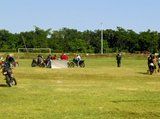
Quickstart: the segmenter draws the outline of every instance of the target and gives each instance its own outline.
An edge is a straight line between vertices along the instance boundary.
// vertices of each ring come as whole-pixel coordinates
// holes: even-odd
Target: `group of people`
[[[67,54],[63,53],[62,53],[59,58],[58,58],[56,54],[52,56],[53,55],[49,54],[46,60],[49,60],[47,61],[52,60],[68,60],[69,58]]]
[[[158,72],[156,71],[160,72],[160,55],[157,56],[157,55],[150,54],[148,57],[148,71],[151,71],[153,68],[153,72]],[[121,65],[122,54],[119,52],[116,56],[117,63],[117,67],[120,67]],[[157,68],[158,66],[158,70]]]
[[[56,55],[53,56],[49,54],[46,59],[41,55],[39,54],[37,57],[37,59],[33,59],[32,62],[31,66],[33,67],[38,66],[42,67],[46,67],[50,68],[51,66],[51,60],[56,60],[57,59]]]
[[[59,60],[68,61],[69,59],[68,55],[64,53],[62,53],[58,59],[56,55],[51,56],[53,55],[49,54],[46,59],[44,59],[42,55],[38,55],[37,58],[38,59],[33,59],[32,63],[32,67],[34,67],[38,65],[38,66],[42,67],[46,67],[51,68],[51,61],[54,60]],[[80,60],[81,62],[81,56],[77,54],[73,59],[73,61],[75,61],[78,65]]]

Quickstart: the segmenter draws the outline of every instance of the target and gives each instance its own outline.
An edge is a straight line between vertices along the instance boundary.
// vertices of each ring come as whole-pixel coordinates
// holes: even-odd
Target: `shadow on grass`
[[[137,72],[138,74],[149,75],[149,73],[147,72]]]
[[[9,87],[5,84],[0,84],[0,87]]]

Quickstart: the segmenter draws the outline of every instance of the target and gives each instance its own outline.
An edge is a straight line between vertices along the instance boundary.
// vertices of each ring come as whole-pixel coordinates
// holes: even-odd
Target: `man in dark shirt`
[[[118,53],[116,56],[117,63],[117,67],[120,67],[121,65],[121,61],[122,57],[121,53]]]

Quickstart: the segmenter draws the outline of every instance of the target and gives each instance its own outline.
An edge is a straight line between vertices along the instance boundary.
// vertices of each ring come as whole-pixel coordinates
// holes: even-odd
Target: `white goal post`
[[[51,54],[51,48],[18,48],[18,53],[47,53]]]
[[[46,55],[51,54],[51,48],[18,48],[18,54],[17,52],[18,57],[17,55],[19,61],[19,59],[21,59],[25,58],[30,59],[30,58],[33,59],[36,55],[41,54],[42,55],[43,54],[46,58]]]

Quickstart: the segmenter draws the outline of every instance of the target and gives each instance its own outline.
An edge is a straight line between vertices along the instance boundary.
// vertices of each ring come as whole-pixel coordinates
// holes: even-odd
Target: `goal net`
[[[51,48],[18,48],[18,59],[25,58],[35,58],[35,56],[38,56],[36,55],[41,54],[45,56],[49,54],[51,54]]]
[[[18,53],[51,53],[51,48],[18,48]]]

